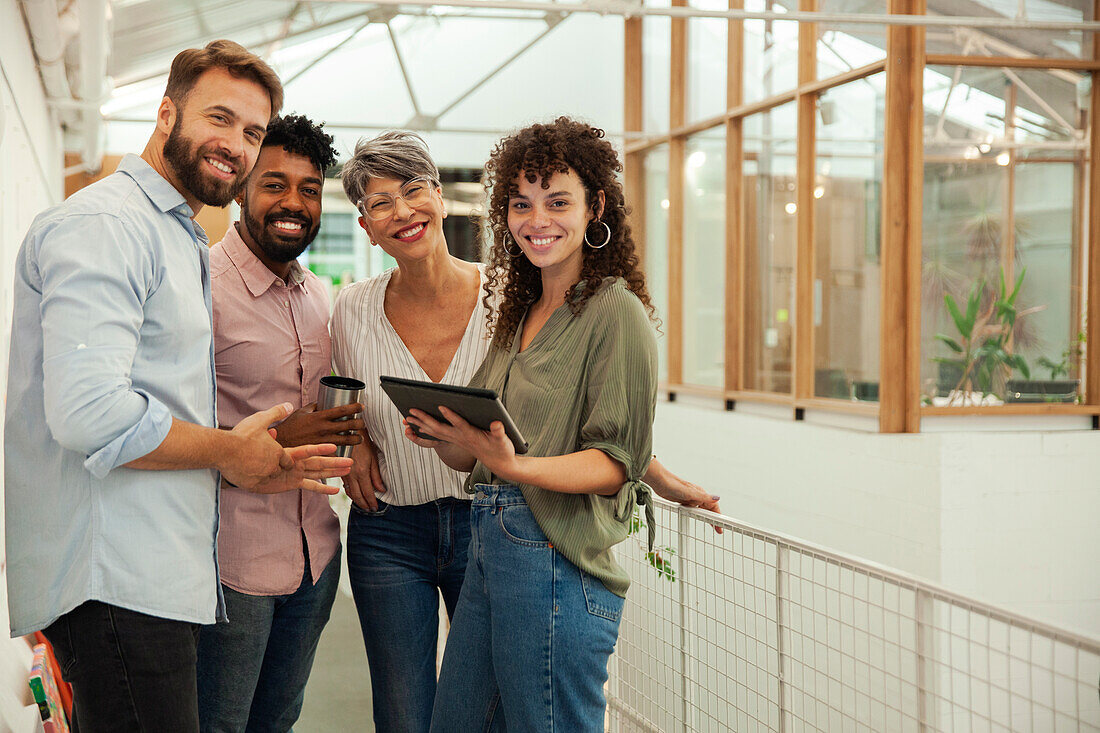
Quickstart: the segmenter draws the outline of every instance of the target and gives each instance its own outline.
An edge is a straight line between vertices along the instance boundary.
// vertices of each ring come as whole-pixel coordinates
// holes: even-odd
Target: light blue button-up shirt
[[[173,417],[204,426],[216,426],[209,260],[206,238],[181,194],[141,158],[130,154],[119,164],[118,171],[37,216],[23,242],[15,265],[14,306],[5,421],[5,499],[8,599],[13,636],[43,628],[87,600],[97,600],[169,619],[207,624],[224,617],[216,560],[217,476],[215,470],[145,471],[122,466],[154,450],[166,437]]]

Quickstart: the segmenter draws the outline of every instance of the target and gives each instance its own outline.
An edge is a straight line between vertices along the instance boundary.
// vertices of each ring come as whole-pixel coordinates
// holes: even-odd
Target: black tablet
[[[404,417],[408,417],[410,409],[415,408],[429,414],[439,421],[446,422],[438,410],[438,406],[444,406],[461,416],[469,423],[483,430],[488,430],[492,422],[499,421],[504,425],[506,433],[513,443],[517,454],[527,453],[528,445],[494,390],[406,379],[388,376],[380,376],[380,385]],[[425,433],[422,437],[433,438]],[[414,428],[414,433],[422,434]]]

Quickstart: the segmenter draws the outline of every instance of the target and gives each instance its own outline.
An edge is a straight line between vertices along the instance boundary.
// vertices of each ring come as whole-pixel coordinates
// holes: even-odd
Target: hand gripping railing
[[[977,601],[907,574],[739,522],[656,499],[658,554],[647,555],[642,530],[620,545],[616,554],[633,578],[608,683],[608,730],[665,733],[704,731],[1066,731],[1100,733],[1100,639],[1068,631]],[[717,535],[711,525],[725,528]]]

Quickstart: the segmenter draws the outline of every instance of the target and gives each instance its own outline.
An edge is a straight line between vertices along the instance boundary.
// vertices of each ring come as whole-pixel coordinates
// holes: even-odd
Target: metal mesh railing
[[[891,731],[1067,731],[1100,733],[1100,640],[1064,630],[976,601],[903,573],[720,517],[655,499],[658,547],[651,555],[643,545],[644,529],[619,546],[618,557],[633,579],[608,682],[608,726],[611,731]]]

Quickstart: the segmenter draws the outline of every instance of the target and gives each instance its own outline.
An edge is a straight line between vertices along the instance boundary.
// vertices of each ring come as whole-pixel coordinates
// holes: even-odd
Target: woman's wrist
[[[520,484],[539,485],[531,473],[532,464],[529,456],[513,455],[492,465],[486,464],[492,474],[511,483]]]

